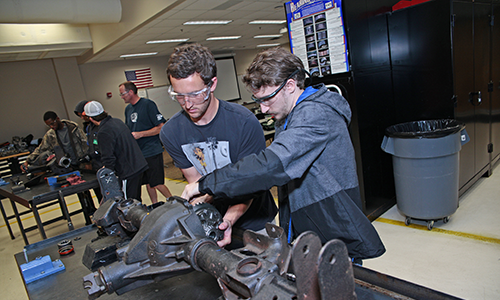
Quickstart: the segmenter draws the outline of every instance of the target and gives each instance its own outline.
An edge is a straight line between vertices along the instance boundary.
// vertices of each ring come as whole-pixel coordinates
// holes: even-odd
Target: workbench
[[[65,266],[65,270],[25,285],[30,300],[77,299],[88,299],[87,291],[83,287],[83,276],[93,273],[82,264],[82,258],[86,245],[97,236],[95,225],[90,225],[26,246],[25,248],[30,261],[39,256],[49,255],[52,261],[60,259]],[[145,299],[150,300],[161,299],[220,300],[221,292],[216,279],[207,273],[196,271],[140,287],[119,296],[115,293],[102,295],[99,300],[118,299],[122,300],[135,299]],[[458,298],[433,290],[362,267],[354,266],[355,290],[359,300],[419,299],[440,300],[457,300]],[[59,256],[57,243],[63,240],[72,240],[75,252],[65,256]],[[24,252],[18,252],[14,257],[18,266],[26,263]]]
[[[38,229],[43,240],[47,238],[43,225],[44,226],[60,220],[67,220],[69,230],[73,230],[73,224],[70,217],[79,213],[84,213],[86,224],[91,224],[90,215],[93,209],[88,205],[92,199],[88,190],[99,187],[98,181],[96,179],[96,175],[92,173],[83,173],[82,178],[86,182],[65,187],[50,186],[46,183],[42,183],[20,192],[12,192],[13,183],[11,181],[8,185],[0,186],[0,198],[8,198],[11,203],[14,215],[7,216],[0,199],[0,208],[11,238],[15,239],[9,223],[9,219],[14,218],[16,219],[23,238],[26,245],[30,245],[25,233],[33,230]],[[61,216],[52,219],[44,222],[40,219],[39,209],[55,204],[59,204],[61,211]],[[69,213],[64,196],[77,194],[81,204],[82,208]],[[24,228],[20,216],[32,212],[36,222],[35,226]],[[17,203],[29,209],[29,211],[19,212],[17,208]],[[20,180],[27,182],[26,175],[18,175]],[[5,179],[8,183],[11,180]]]

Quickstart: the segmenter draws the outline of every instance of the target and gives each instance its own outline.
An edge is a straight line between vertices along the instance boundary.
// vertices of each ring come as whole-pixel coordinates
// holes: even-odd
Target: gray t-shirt
[[[200,126],[193,123],[188,114],[183,110],[175,114],[162,128],[160,135],[160,139],[177,167],[184,169],[195,167],[201,175],[205,175],[230,163],[252,154],[256,154],[265,149],[266,145],[262,128],[256,117],[246,108],[238,104],[219,100],[219,108],[215,117],[209,124]],[[257,231],[263,229],[266,222],[271,222],[278,211],[269,191],[256,196],[245,214],[234,225],[241,228]],[[227,209],[228,202],[216,206],[223,215]]]

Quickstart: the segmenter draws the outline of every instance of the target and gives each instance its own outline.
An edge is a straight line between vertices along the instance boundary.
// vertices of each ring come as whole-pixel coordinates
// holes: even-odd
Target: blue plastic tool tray
[[[30,283],[37,280],[48,276],[57,272],[65,270],[64,264],[58,259],[52,262],[49,255],[41,257],[37,257],[36,259],[29,262],[21,265],[21,270],[26,284]]]

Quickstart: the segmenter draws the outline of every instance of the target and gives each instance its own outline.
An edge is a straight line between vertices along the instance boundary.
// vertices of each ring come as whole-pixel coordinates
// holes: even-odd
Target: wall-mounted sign
[[[286,3],[286,9],[290,46],[293,53],[302,59],[307,69],[312,76],[324,76],[349,71],[346,40],[342,12],[342,0],[293,0]]]

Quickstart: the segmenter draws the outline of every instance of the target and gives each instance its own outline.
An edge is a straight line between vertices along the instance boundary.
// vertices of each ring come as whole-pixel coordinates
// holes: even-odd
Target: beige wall
[[[81,119],[74,114],[74,109],[77,103],[83,100],[87,99],[79,69],[75,58],[61,58],[57,59],[53,59],[53,63],[61,94],[65,108],[65,112],[72,121],[81,122]]]
[[[145,59],[132,59],[128,60],[78,65],[75,58],[52,59],[17,62],[0,63],[0,85],[3,95],[1,102],[0,117],[0,143],[11,141],[13,136],[19,136],[23,137],[31,133],[35,139],[42,137],[48,128],[43,122],[43,114],[49,110],[53,110],[62,118],[73,120],[81,124],[81,120],[77,118],[73,112],[76,105],[79,101],[86,99],[90,100],[94,99],[100,101],[108,113],[123,120],[125,105],[119,95],[118,85],[126,80],[124,71],[146,67],[151,67],[154,86],[164,85],[168,83],[165,71],[169,57],[156,57]],[[236,51],[234,57],[239,78],[244,73],[245,69],[259,50],[248,50],[246,51]],[[250,94],[244,90],[244,86],[239,84],[243,100],[239,102],[251,101]],[[110,98],[105,97],[108,91],[114,95]]]
[[[79,66],[83,83],[88,99],[96,100],[102,103],[105,110],[114,117],[124,119],[125,102],[120,98],[118,85],[126,80],[124,71],[150,67],[151,69],[154,86],[158,86],[167,84],[167,80],[165,72],[168,57],[156,57],[145,59],[135,59],[98,63],[88,63]],[[106,98],[106,92],[112,92],[112,97]]]
[[[11,141],[13,136],[19,136],[23,137],[31,133],[35,138],[42,137],[48,128],[43,121],[43,114],[49,110],[55,111],[60,118],[70,118],[75,120],[76,116],[72,117],[66,108],[63,96],[78,97],[78,101],[85,97],[80,80],[73,78],[79,74],[75,59],[72,59],[73,67],[69,67],[68,60],[55,62],[51,59],[44,60],[0,63],[0,87],[2,94],[0,113],[0,143]],[[66,73],[63,77],[58,76],[57,69]],[[66,87],[60,88],[62,82]]]

